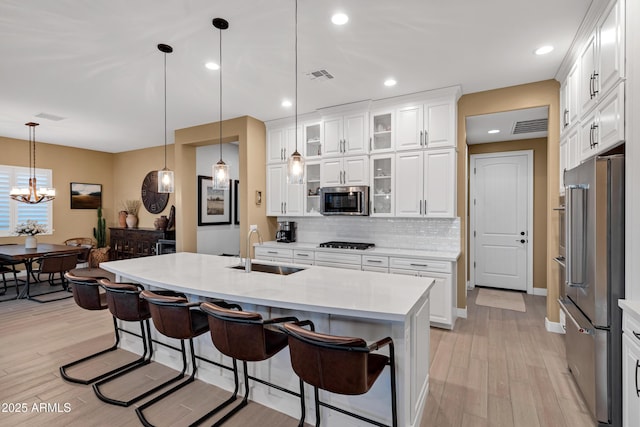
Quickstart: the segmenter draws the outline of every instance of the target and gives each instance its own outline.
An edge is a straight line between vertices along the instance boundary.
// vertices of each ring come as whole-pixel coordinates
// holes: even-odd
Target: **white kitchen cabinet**
[[[300,147],[300,151],[306,158],[306,160],[317,158],[319,159],[322,154],[322,143],[323,139],[322,134],[322,121],[311,121],[313,122],[306,122],[303,126],[304,153]]]
[[[295,264],[310,265],[315,265],[314,256],[314,250],[294,249],[293,252],[293,261]]]
[[[371,203],[370,216],[377,216],[390,217],[394,215],[394,210],[395,200],[394,196],[395,190],[395,156],[392,152],[387,154],[378,154],[370,156],[370,199]]]
[[[620,83],[615,90],[610,93],[606,98],[599,102],[594,110],[581,121],[580,128],[580,159],[584,160],[594,155],[602,152],[619,142],[625,140],[624,113],[624,83]]]
[[[304,199],[304,215],[311,216],[320,216],[320,200],[321,174],[321,165],[319,161],[305,163],[306,172],[305,173],[306,179]]]
[[[563,136],[560,143],[559,174],[560,195],[565,195],[564,178],[564,171],[576,167],[580,162],[580,156],[579,152],[580,148],[580,142],[579,138],[580,134],[580,127],[573,127],[570,131],[568,135]]]
[[[346,154],[351,155],[366,154],[368,151],[368,113],[363,112],[348,115],[327,117],[322,119],[323,156],[341,156]]]
[[[298,215],[303,215],[303,198],[302,193],[305,187],[304,185],[292,184],[288,184],[287,179],[287,163],[267,165],[267,192],[266,196],[267,202],[267,216]]]
[[[363,156],[347,156],[341,157],[323,158],[321,162],[321,187],[348,185],[369,185],[369,157],[365,155]]]
[[[276,128],[268,130],[267,145],[267,163],[279,163],[286,162],[291,154],[295,151],[296,139],[296,126],[290,126],[288,127]],[[298,126],[298,133],[299,149],[302,142],[302,127]]]
[[[599,95],[603,97],[624,77],[625,57],[625,31],[624,0],[619,0],[605,13],[599,23],[597,28],[599,49],[598,54],[598,75]]]
[[[321,251],[315,251],[315,265],[322,266],[357,270],[361,270],[362,262],[362,255],[353,253],[348,253],[333,251],[329,252]]]
[[[622,389],[623,427],[635,427],[640,425],[640,335],[635,335],[640,333],[640,322],[638,318],[629,314],[626,308],[623,312],[622,360]]]
[[[456,106],[453,99],[444,98],[444,99],[431,101],[427,103],[410,105],[401,107],[396,110],[396,125],[395,144],[396,150],[410,150],[426,148],[432,148],[455,147]]]
[[[580,89],[579,99],[582,116],[586,114],[624,77],[624,38],[624,0],[620,0],[612,5],[604,14],[584,46],[579,58],[580,68]]]
[[[389,273],[389,257],[385,256],[363,255],[362,258],[362,271],[371,271]]]
[[[430,292],[430,322],[436,326],[443,327],[449,329],[453,329],[457,318],[456,307],[457,303],[456,299],[457,291],[456,289],[455,272],[450,262],[423,260],[390,257],[389,273],[396,274],[411,275],[421,277],[430,277],[435,279],[435,283]]]
[[[370,134],[369,149],[370,153],[388,152],[394,150],[394,115],[392,110],[384,110],[383,111],[373,112],[371,114],[369,134]]]
[[[455,217],[456,154],[454,149],[444,149],[440,150],[424,150],[396,153],[396,181],[395,185],[396,191],[395,215],[401,217]]]
[[[579,62],[576,62],[570,70],[566,78],[561,85],[560,99],[561,105],[561,135],[572,128],[577,122],[579,118],[579,112],[578,101],[580,76],[579,73]]]
[[[293,250],[291,249],[267,247],[260,245],[254,246],[255,259],[276,262],[286,262],[291,263],[293,256]]]

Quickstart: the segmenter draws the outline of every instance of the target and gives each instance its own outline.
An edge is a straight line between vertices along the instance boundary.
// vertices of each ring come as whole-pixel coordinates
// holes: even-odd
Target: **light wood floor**
[[[561,426],[582,427],[594,425],[566,368],[563,337],[544,331],[545,297],[524,296],[528,311],[524,313],[475,305],[476,291],[469,293],[468,319],[458,319],[455,331],[431,330],[431,347],[430,392],[427,400],[421,427],[434,426],[513,426],[517,427],[536,426],[544,427]],[[58,366],[111,344],[111,322],[108,312],[90,312],[78,308],[72,299],[45,304],[21,300],[0,303],[0,426],[136,426],[140,424],[132,408],[124,408],[107,405],[96,398],[91,387],[67,383],[60,378]],[[172,404],[148,411],[151,417],[159,425],[186,425],[225,397],[227,393],[207,384],[196,382],[171,400]],[[297,420],[252,402],[226,425],[233,426],[297,426]],[[144,375],[149,381],[159,380],[171,373],[166,368],[152,364]],[[119,361],[130,356],[124,352],[118,352]],[[105,369],[115,361],[106,359]],[[65,404],[70,404],[70,410],[65,411]],[[17,409],[27,409],[20,414]]]

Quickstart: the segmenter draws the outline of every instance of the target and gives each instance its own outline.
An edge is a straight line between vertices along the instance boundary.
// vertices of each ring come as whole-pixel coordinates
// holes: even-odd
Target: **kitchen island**
[[[434,280],[428,277],[394,276],[374,272],[345,270],[326,267],[309,266],[288,276],[229,268],[238,263],[238,258],[189,253],[178,253],[150,257],[101,263],[100,267],[115,274],[117,280],[138,282],[150,289],[160,288],[185,292],[191,301],[220,298],[241,304],[244,310],[260,312],[264,318],[291,316],[314,321],[317,331],[331,334],[357,336],[371,342],[389,335],[395,343],[399,426],[419,426],[429,386],[429,292]],[[321,392],[321,400],[390,424],[389,374],[386,370],[368,394],[361,396],[341,396]],[[283,350],[269,361],[249,364],[250,374],[293,390],[297,389],[297,378],[290,366],[288,350]],[[293,396],[252,382],[250,399],[299,418],[299,402]],[[232,374],[201,361],[198,378],[228,390],[233,389]],[[196,353],[211,360],[228,364],[229,360],[216,351],[207,333],[196,340]],[[323,426],[357,426],[356,420],[333,411],[323,410]],[[181,362],[176,353],[160,347],[154,356],[158,362],[177,368]],[[141,353],[139,343],[127,337],[122,343],[123,348]],[[154,339],[171,342],[154,331]],[[307,412],[307,422],[313,422],[313,410]],[[138,325],[121,324],[135,331]],[[313,408],[313,402],[308,399],[307,408]]]

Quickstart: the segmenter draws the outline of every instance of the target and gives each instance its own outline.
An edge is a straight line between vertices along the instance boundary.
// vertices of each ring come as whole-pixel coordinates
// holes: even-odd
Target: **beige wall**
[[[102,184],[102,193],[104,213],[108,224],[113,224],[115,220],[113,204],[114,196],[113,176],[114,154],[107,153],[38,142],[36,148],[36,167],[53,170],[53,184],[56,189],[56,197],[53,204],[54,231],[52,235],[38,236],[39,241],[49,243],[60,243],[67,239],[75,237],[91,237],[97,221],[96,209],[70,209],[70,182],[76,182]],[[0,164],[28,167],[29,160],[28,153],[28,141],[10,138],[0,137]],[[12,237],[0,238],[0,243],[23,243],[24,237]]]
[[[246,238],[250,224],[256,224],[264,237],[275,235],[276,219],[266,217],[265,191],[266,169],[265,161],[266,155],[266,132],[264,123],[248,116],[223,121],[222,143],[238,141],[239,147],[239,173],[240,185],[239,189],[240,229],[240,247],[242,256],[246,256]],[[176,235],[178,251],[195,251],[197,247],[197,191],[195,170],[196,168],[195,147],[220,143],[219,122],[215,122],[183,129],[175,130],[175,167],[177,187],[176,208],[177,212]],[[263,202],[259,205],[255,204],[255,191],[262,192]]]
[[[547,318],[553,322],[558,322],[559,318],[556,301],[558,294],[558,273],[555,263],[549,262],[551,255],[557,251],[558,243],[558,219],[552,209],[558,199],[559,189],[559,84],[555,79],[545,81],[464,95],[458,101],[458,161],[457,202],[461,225],[461,255],[458,265],[458,307],[466,307],[466,291],[468,252],[468,208],[466,203],[468,176],[468,152],[466,140],[465,118],[469,116],[527,108],[545,106],[549,107],[549,119],[547,145],[547,175],[546,214],[547,220],[546,229],[547,233],[546,264],[547,300]]]
[[[123,209],[124,200],[141,200],[141,188],[143,180],[148,172],[164,168],[164,146],[159,146],[114,154],[113,169],[114,199],[111,206],[114,216],[107,221],[113,226],[117,225],[117,213]],[[145,228],[153,228],[155,219],[163,215],[169,215],[170,207],[175,204],[175,193],[170,195],[167,205],[161,213],[155,214],[149,213],[142,204],[139,212],[139,220],[138,227]],[[173,159],[174,145],[167,145],[167,167],[173,170],[174,164]],[[180,188],[182,183],[176,180],[175,187]]]
[[[524,150],[533,150],[534,181],[533,210],[533,245],[534,249],[533,258],[533,284],[535,288],[547,288],[546,263],[547,244],[547,139],[543,138],[469,145],[469,155]]]

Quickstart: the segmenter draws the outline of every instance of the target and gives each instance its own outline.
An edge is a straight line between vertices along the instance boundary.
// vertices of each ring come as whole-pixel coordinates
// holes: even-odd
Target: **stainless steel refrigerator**
[[[575,168],[565,172],[566,241],[566,269],[565,296],[559,302],[566,315],[566,354],[568,366],[594,418],[603,426],[622,426],[622,376],[621,343],[622,339],[621,312],[617,303],[618,299],[624,298],[624,155],[594,157]]]

